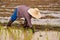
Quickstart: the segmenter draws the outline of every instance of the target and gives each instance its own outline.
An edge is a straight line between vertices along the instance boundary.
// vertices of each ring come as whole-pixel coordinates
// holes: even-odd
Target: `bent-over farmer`
[[[33,31],[34,33],[34,30],[31,23],[31,18],[33,17],[37,19],[41,18],[41,15],[38,8],[31,8],[25,5],[21,5],[15,9],[13,15],[12,14],[11,18],[8,23],[7,26],[11,26],[12,23],[18,18],[25,18],[25,22],[24,25],[25,23],[24,28],[26,27],[30,27]]]

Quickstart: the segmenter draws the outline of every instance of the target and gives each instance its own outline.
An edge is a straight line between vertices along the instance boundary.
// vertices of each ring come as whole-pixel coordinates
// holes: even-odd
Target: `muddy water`
[[[34,19],[32,18],[31,20],[32,24],[41,25],[47,25],[47,24],[60,26],[60,19]],[[1,23],[8,22],[10,18],[11,17],[0,17],[0,21]],[[14,23],[19,23],[19,21],[15,21]]]
[[[39,20],[35,19],[32,18],[32,20],[31,18],[32,24],[41,25],[47,25],[47,24],[51,25],[55,25],[60,26],[60,11],[52,11],[44,10],[40,10],[40,12],[42,16],[40,16],[44,18],[41,19],[37,19]],[[10,17],[6,17],[7,15],[4,17],[3,16],[4,14],[2,13],[4,12],[0,13],[1,14],[0,19],[1,24],[2,23],[7,22],[9,21]],[[14,23],[19,23],[19,21],[15,21]],[[46,16],[51,16],[48,18],[44,17]],[[52,16],[53,16],[53,18],[49,18]],[[7,12],[6,14],[8,14]],[[2,17],[1,18],[1,16],[2,16]],[[24,20],[24,19],[23,18],[23,20]]]

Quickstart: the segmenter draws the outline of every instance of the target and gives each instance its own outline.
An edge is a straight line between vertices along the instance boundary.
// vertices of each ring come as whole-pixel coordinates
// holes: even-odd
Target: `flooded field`
[[[0,0],[0,40],[60,40],[60,0]],[[16,7],[16,6],[20,5],[23,4],[27,5],[31,7],[36,7],[40,9],[40,12],[42,16],[40,19],[33,19],[32,17],[31,21],[35,31],[35,33],[33,34],[31,29],[24,29],[22,24],[21,26],[20,24],[21,23],[19,22],[24,23],[24,18],[21,22],[19,19],[19,21],[17,20],[13,23],[11,27],[9,28],[6,27],[8,20],[9,22],[10,16],[11,16],[13,12]],[[43,4],[43,2],[44,2],[44,3]]]
[[[60,26],[60,19],[33,19],[32,17],[31,22],[32,24],[39,25],[48,25],[46,24],[50,25],[53,25]],[[7,23],[9,21],[10,17],[1,17],[0,22],[3,23]],[[19,21],[15,20],[17,21],[13,22],[19,24]],[[20,22],[24,23],[24,19]]]
[[[49,30],[49,32],[46,28],[45,31],[43,28],[43,32],[41,29],[38,30],[34,33],[33,34],[31,29],[16,28],[7,28],[9,29],[2,27],[4,26],[0,26],[0,40],[60,40],[60,31]]]
[[[34,28],[35,26],[35,33],[33,34],[31,29],[25,29],[20,27],[24,27],[22,26],[21,26],[19,21],[17,20],[11,25],[14,27],[6,28],[6,26],[8,21],[9,21],[11,14],[12,13],[7,12],[5,13],[4,11],[5,14],[2,13],[4,12],[0,12],[0,40],[60,40],[60,11],[43,11],[39,10],[41,11],[42,18],[38,19],[37,19],[32,18],[31,21],[32,24]],[[21,22],[24,23],[24,19],[23,17]],[[15,23],[15,24],[14,25],[14,23]],[[38,27],[38,25],[39,25],[39,26]],[[53,27],[54,27],[54,28],[53,29]]]

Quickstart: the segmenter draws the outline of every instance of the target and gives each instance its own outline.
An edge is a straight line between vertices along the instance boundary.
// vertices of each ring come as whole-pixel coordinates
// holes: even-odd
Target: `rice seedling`
[[[17,28],[19,27],[14,27],[4,28],[4,26],[0,26],[0,40],[31,40],[33,37],[32,38],[33,34],[31,29],[24,29],[23,27]],[[40,30],[39,34],[41,35],[41,32],[45,31],[44,32],[46,33],[46,40],[50,40],[47,38],[49,38],[47,34],[49,32],[47,31],[51,31],[47,28],[49,27],[46,28],[42,31],[43,30],[39,29]],[[60,40],[60,35],[59,30],[57,34],[59,38],[59,40]],[[40,40],[39,36],[37,39],[38,40]],[[34,25],[34,30],[36,30],[35,27]],[[53,31],[54,31],[54,30],[53,29]],[[38,32],[38,31],[37,30],[37,32]],[[56,30],[56,32],[57,32],[57,31]],[[36,37],[37,37],[37,36],[36,35]],[[41,37],[42,37],[43,36],[41,36]]]
[[[11,38],[13,40],[31,40],[32,36],[32,30],[30,29],[28,29],[28,32],[26,28],[25,30],[22,26],[20,29],[15,27],[11,28],[13,27],[5,28],[2,26],[0,26],[0,33],[1,31],[0,36],[3,35],[4,40],[8,40],[7,39],[9,40]],[[1,39],[1,38],[0,37],[0,39]]]

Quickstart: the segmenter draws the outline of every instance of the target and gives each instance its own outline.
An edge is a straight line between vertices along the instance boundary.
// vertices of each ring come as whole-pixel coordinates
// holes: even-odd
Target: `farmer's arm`
[[[32,30],[34,34],[34,29],[31,22],[31,15],[27,15],[25,18],[26,20],[26,24],[30,27],[28,28],[32,29]]]
[[[27,26],[32,27],[31,20],[31,15],[26,12],[24,14],[25,20],[27,25],[25,26],[29,25]]]
[[[32,19],[28,17],[27,19],[26,17],[26,22],[27,26],[32,27],[31,20]]]

